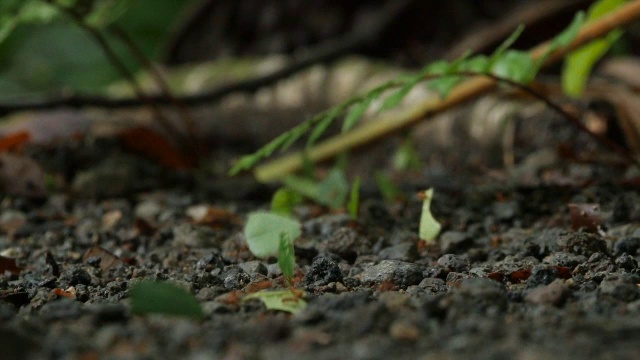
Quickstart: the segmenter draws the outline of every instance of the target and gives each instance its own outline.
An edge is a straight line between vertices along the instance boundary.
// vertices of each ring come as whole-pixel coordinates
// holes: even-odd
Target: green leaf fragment
[[[562,83],[563,91],[568,95],[574,97],[579,97],[583,93],[594,65],[608,52],[611,47],[622,35],[623,31],[618,29],[610,32],[603,38],[590,42],[569,54],[565,61],[562,73]],[[625,0],[600,0],[592,5],[589,10],[587,17],[587,23],[601,17],[614,10],[625,2]]]
[[[278,254],[279,251],[280,239],[283,233],[293,241],[301,235],[300,224],[295,220],[284,216],[268,212],[260,211],[249,214],[244,231],[245,238],[250,251],[257,257],[266,257]]]
[[[491,56],[490,63],[492,64],[503,55],[503,53],[509,49],[513,45],[523,32],[525,28],[525,26],[521,24],[494,52]]]
[[[335,119],[342,111],[342,107],[338,106],[330,110],[324,118],[318,123],[310,135],[307,143],[307,147],[313,145],[322,135]]]
[[[402,198],[402,193],[389,177],[381,171],[375,173],[375,180],[379,190],[384,200],[390,202],[395,201]]]
[[[320,184],[319,184],[317,201],[334,209],[343,208],[346,202],[349,191],[349,185],[344,172],[339,169],[334,168]]]
[[[291,283],[294,274],[295,262],[295,257],[293,241],[289,238],[287,234],[283,232],[280,236],[280,239],[278,255],[278,265],[284,276],[287,281]]]
[[[352,220],[356,220],[358,216],[359,210],[359,198],[361,181],[360,177],[356,177],[352,185],[350,193],[350,198],[347,206],[349,214]]]
[[[491,66],[491,73],[501,78],[504,78],[518,83],[527,84],[531,82],[535,77],[537,71],[537,67],[535,62],[529,53],[515,50],[509,50],[504,53],[504,55],[496,59]]]
[[[419,227],[419,238],[428,242],[432,242],[438,235],[441,229],[441,226],[435,219],[432,215],[430,210],[430,206],[433,195],[433,187],[423,192],[424,197],[422,210]]]
[[[189,293],[185,290],[177,286],[167,282],[143,281],[134,285],[129,291],[132,308],[132,313],[137,315],[160,314],[184,317],[195,319],[202,319],[204,314],[198,301]]]
[[[372,102],[375,97],[368,96],[364,101],[359,103],[352,106],[349,111],[343,123],[342,132],[345,132],[351,129],[362,117]]]
[[[274,194],[271,201],[271,212],[282,215],[289,216],[293,213],[295,206],[301,204],[303,200],[300,194],[292,190],[285,188],[279,188]]]
[[[296,314],[305,308],[308,303],[292,290],[285,290],[275,291],[263,290],[249,295],[243,298],[244,301],[255,299],[261,300],[265,305],[268,310],[276,310],[288,312],[294,314]]]

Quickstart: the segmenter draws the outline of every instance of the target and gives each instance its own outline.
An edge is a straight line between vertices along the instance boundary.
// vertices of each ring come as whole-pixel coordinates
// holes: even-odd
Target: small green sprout
[[[350,198],[347,206],[349,214],[352,220],[357,220],[358,214],[359,213],[360,191],[361,179],[357,176],[352,185],[350,193]]]
[[[284,187],[277,190],[274,194],[271,201],[271,211],[277,214],[288,216],[292,215],[294,208],[298,205],[302,203],[303,199],[299,193]]]
[[[433,197],[433,187],[419,194],[423,201],[423,204],[419,228],[419,238],[429,243],[434,241],[434,240],[438,235],[441,229],[441,225],[435,220],[430,211],[430,207],[431,201]]]
[[[295,257],[293,241],[289,238],[287,234],[283,232],[280,236],[279,248],[278,255],[278,265],[288,283],[292,284],[293,277],[295,265]]]

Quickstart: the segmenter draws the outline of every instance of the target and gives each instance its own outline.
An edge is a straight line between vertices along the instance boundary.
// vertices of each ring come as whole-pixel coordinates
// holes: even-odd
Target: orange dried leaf
[[[86,262],[89,258],[94,257],[98,257],[101,259],[100,266],[103,272],[107,272],[110,269],[123,262],[116,256],[103,248],[99,246],[95,245],[86,252],[83,257],[83,261]]]
[[[163,165],[176,170],[182,170],[192,168],[196,165],[194,159],[189,158],[177,149],[173,144],[160,134],[146,127],[140,126],[125,130],[120,135],[120,137],[128,148],[143,154],[157,161]]]
[[[3,136],[0,140],[0,152],[15,151],[21,149],[24,145],[30,141],[31,137],[30,133],[25,131],[21,131],[14,133]]]

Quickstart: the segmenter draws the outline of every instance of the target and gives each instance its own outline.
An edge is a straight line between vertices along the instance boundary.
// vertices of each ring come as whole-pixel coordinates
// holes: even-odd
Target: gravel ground
[[[308,306],[296,315],[268,310],[258,301],[240,301],[243,296],[263,288],[287,288],[275,259],[255,259],[248,250],[241,231],[248,212],[268,207],[271,190],[246,180],[202,181],[197,177],[167,174],[156,164],[112,149],[108,152],[94,143],[91,149],[67,146],[33,155],[61,171],[80,158],[102,157],[104,161],[73,173],[73,192],[55,194],[39,199],[5,195],[0,205],[0,269],[0,358],[5,359],[325,359],[374,359],[397,358],[451,359],[640,358],[640,295],[638,265],[640,242],[640,196],[632,184],[619,181],[617,171],[573,164],[564,173],[589,173],[579,185],[558,180],[531,186],[504,185],[488,178],[478,183],[437,188],[431,210],[444,226],[436,245],[420,243],[417,234],[421,203],[416,196],[395,204],[383,201],[373,191],[364,191],[359,218],[353,222],[349,216],[310,204],[299,206],[295,212],[302,225],[302,235],[296,243],[296,288],[303,290]],[[200,321],[157,315],[132,315],[129,290],[141,280],[165,280],[194,294],[206,316]],[[599,203],[598,226],[574,231],[569,204]]]

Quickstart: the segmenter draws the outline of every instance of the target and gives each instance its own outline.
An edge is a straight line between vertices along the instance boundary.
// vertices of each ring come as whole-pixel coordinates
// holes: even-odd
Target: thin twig
[[[82,15],[78,13],[75,9],[61,5],[56,2],[52,2],[61,12],[65,13],[82,29],[90,35],[99,46],[105,55],[110,64],[116,69],[132,88],[140,102],[147,105],[160,125],[172,135],[180,138],[181,145],[188,147],[191,142],[189,139],[184,138],[183,134],[162,112],[159,107],[157,102],[153,101],[143,90],[136,81],[135,78],[110,45],[105,36],[100,31],[86,23]]]
[[[135,42],[124,29],[116,25],[111,25],[108,30],[125,44],[131,53],[144,68],[147,69],[157,85],[163,96],[167,98],[172,105],[178,110],[182,119],[189,137],[195,144],[189,144],[192,148],[192,153],[197,156],[202,151],[200,142],[196,132],[196,127],[194,118],[186,104],[174,95],[163,74],[153,62],[149,59]]]
[[[640,162],[624,147],[607,137],[592,131],[587,127],[583,123],[576,115],[565,110],[559,105],[543,94],[531,87],[507,78],[500,77],[489,73],[461,72],[457,75],[470,76],[484,76],[499,82],[507,84],[524,92],[544,103],[546,106],[574,124],[577,128],[622,157],[631,165],[635,165],[640,167]]]
[[[495,88],[497,81],[485,77],[478,77],[467,80],[455,87],[446,99],[428,99],[423,102],[395,113],[385,114],[346,133],[337,135],[311,148],[305,150],[305,158],[309,161],[321,161],[335,156],[347,150],[367,144],[396,132],[412,126],[422,121],[430,115],[443,111],[461,103],[471,100]],[[555,50],[545,58],[544,66],[558,61],[565,55],[578,47],[606,34],[615,29],[629,24],[637,20],[640,16],[640,0],[635,0],[624,4],[614,11],[598,19],[584,25],[569,46]],[[254,173],[257,179],[264,182],[275,181],[289,173],[296,171],[303,165],[302,157],[300,151],[280,157],[254,169]],[[528,51],[535,62],[547,55],[551,44],[547,41]]]
[[[213,103],[231,94],[239,92],[254,92],[264,87],[291,76],[313,65],[332,61],[347,53],[353,52],[366,47],[375,40],[376,36],[389,26],[399,13],[405,9],[412,2],[405,0],[390,4],[389,9],[382,9],[381,14],[382,19],[371,26],[364,29],[358,28],[340,38],[328,40],[311,48],[305,49],[294,56],[291,63],[280,69],[264,75],[226,85],[222,85],[211,90],[189,95],[177,96],[176,99],[189,106]],[[80,107],[89,106],[105,108],[119,108],[134,107],[146,104],[147,100],[157,103],[170,102],[169,98],[163,94],[146,96],[145,100],[138,98],[113,98],[75,94],[62,94],[34,100],[18,100],[0,104],[0,116],[24,110],[44,110],[63,106],[72,107]]]

